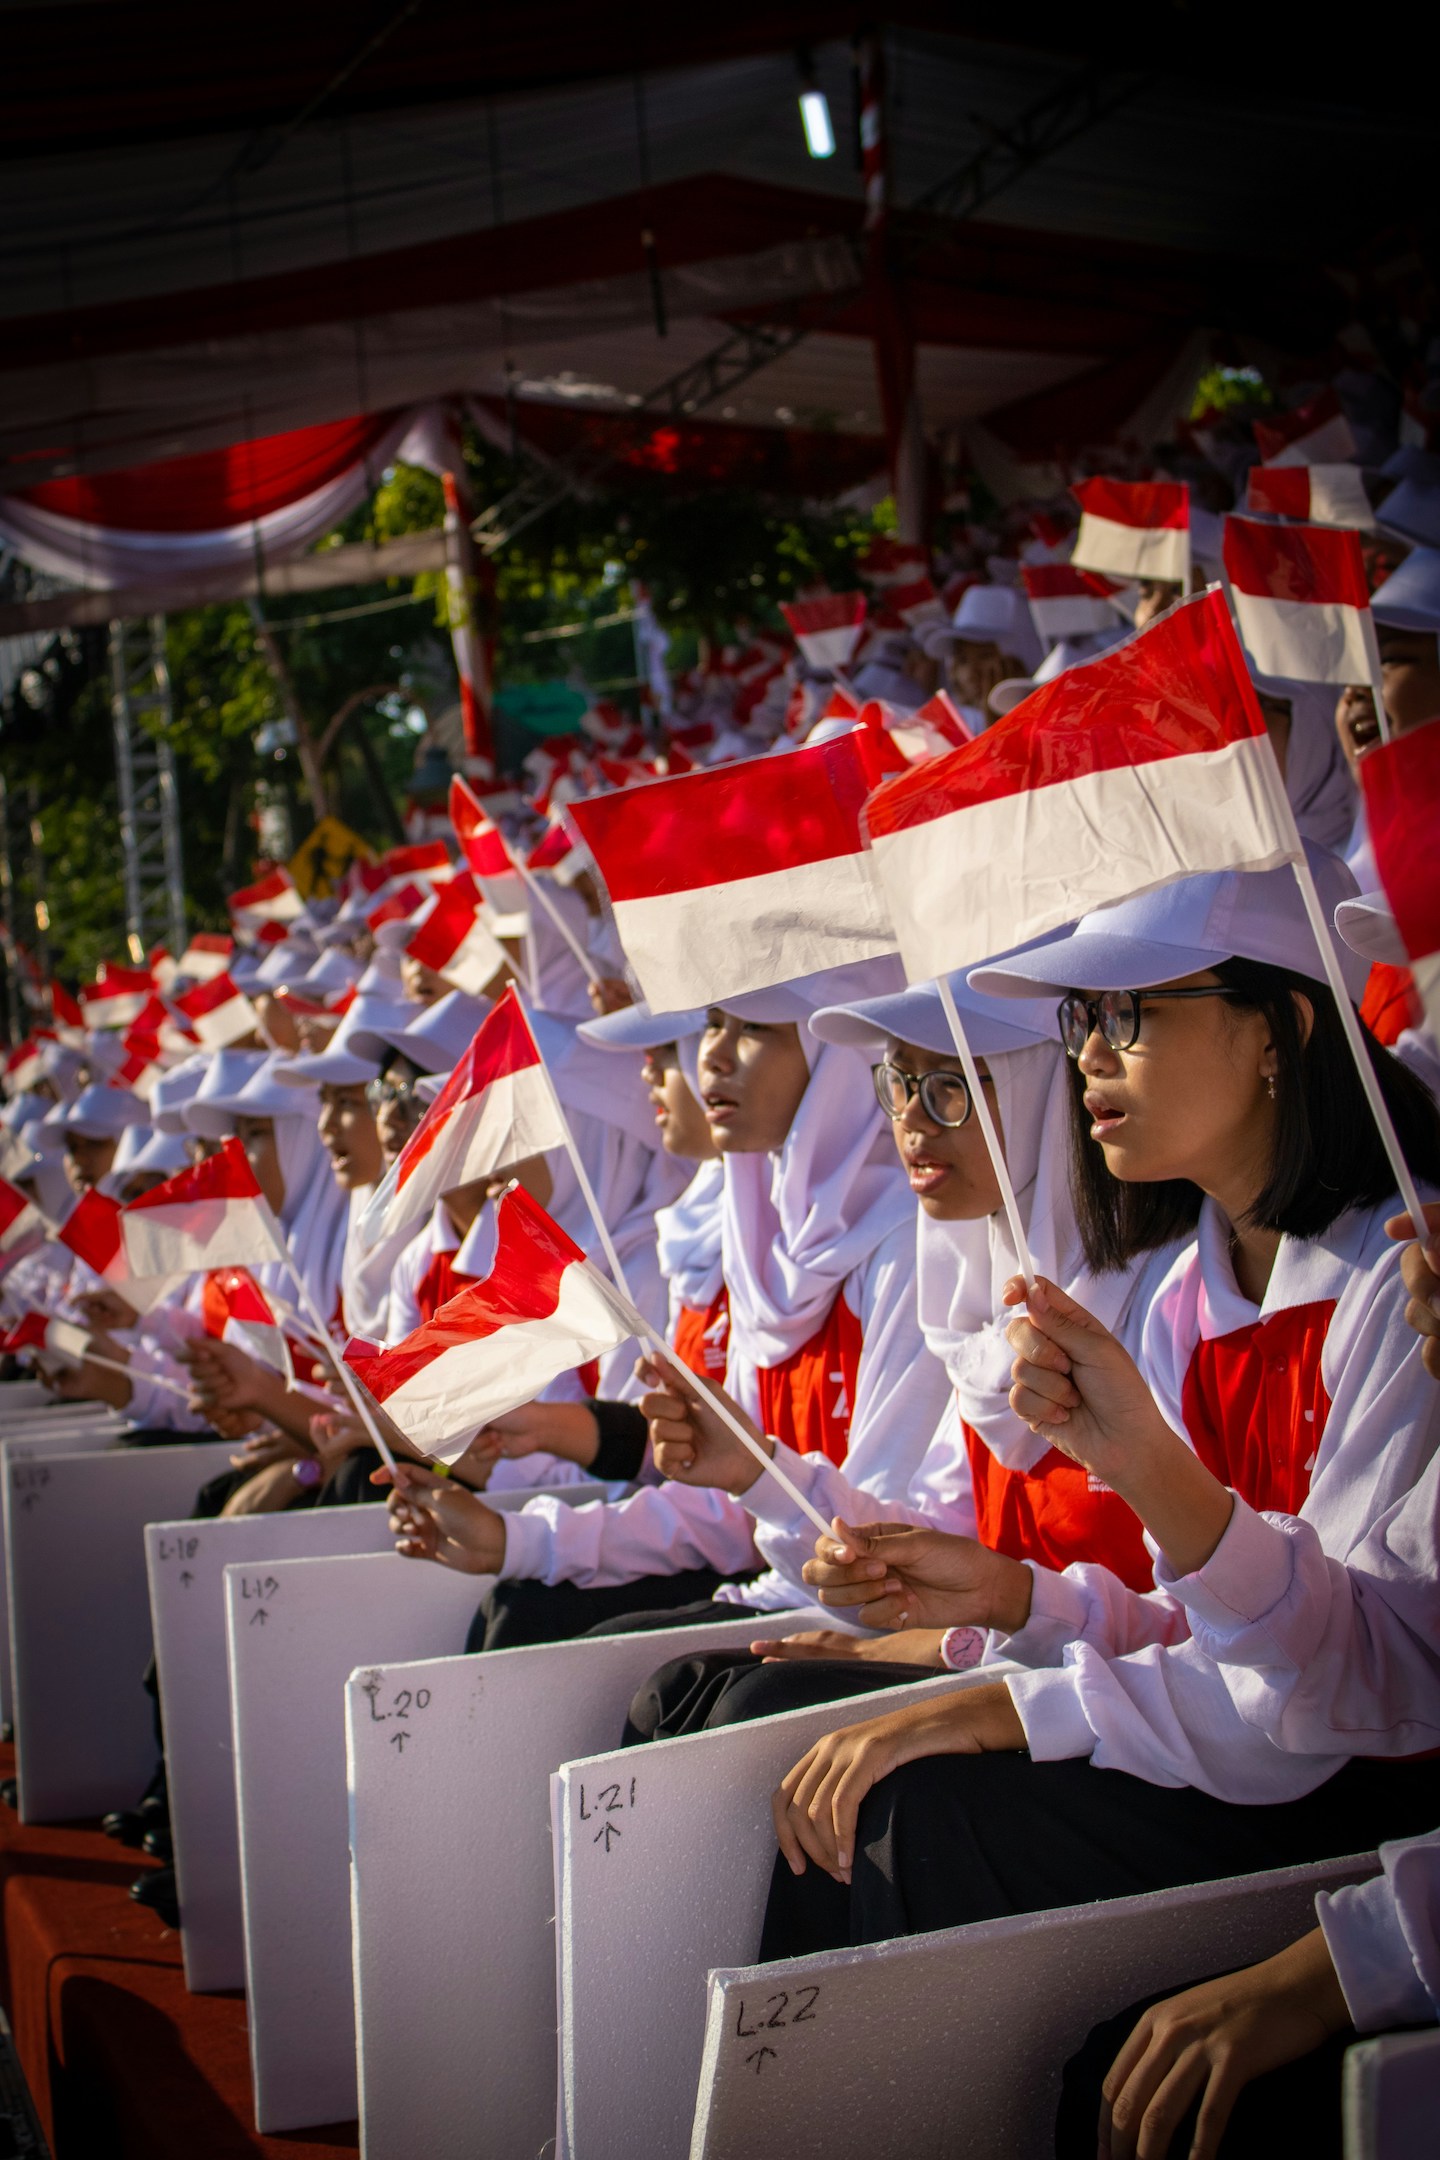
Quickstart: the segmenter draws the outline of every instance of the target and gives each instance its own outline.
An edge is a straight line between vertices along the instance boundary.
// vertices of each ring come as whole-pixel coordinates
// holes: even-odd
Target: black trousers
[[[1192,1788],[1168,1789],[1079,1759],[1038,1763],[1022,1752],[923,1757],[880,1780],[861,1805],[851,1886],[839,1884],[812,1863],[798,1878],[777,1854],[759,1954],[762,1961],[879,1941],[997,1917],[1137,1894],[1370,1850],[1384,1840],[1419,1834],[1440,1821],[1440,1758],[1400,1765],[1354,1758],[1317,1790],[1296,1800],[1261,1806],[1222,1802]]]
[[[570,1641],[590,1633],[618,1633],[686,1624],[702,1624],[718,1615],[711,1598],[725,1578],[710,1569],[691,1569],[671,1575],[646,1576],[625,1584],[587,1589],[568,1582],[551,1585],[532,1579],[500,1580],[478,1610],[467,1637],[466,1652]]]
[[[880,1688],[905,1685],[930,1676],[926,1669],[914,1664],[866,1662],[845,1659],[765,1662],[747,1650],[715,1649],[675,1658],[652,1673],[632,1700],[621,1744],[637,1745],[863,1694]],[[770,1619],[780,1633],[785,1614],[757,1615],[757,1629]]]
[[[1307,2160],[1342,2160],[1341,2078],[1344,2054],[1357,2038],[1352,2031],[1333,2036],[1312,2053],[1252,2080],[1240,2093],[1218,2148],[1218,2160],[1270,2160],[1290,2150]],[[1095,2160],[1103,2082],[1110,2067],[1143,2012],[1181,1990],[1173,1989],[1144,1999],[1094,2028],[1066,2068],[1055,2128],[1055,2160]],[[1198,2098],[1172,2133],[1167,2160],[1187,2160],[1200,2108]]]

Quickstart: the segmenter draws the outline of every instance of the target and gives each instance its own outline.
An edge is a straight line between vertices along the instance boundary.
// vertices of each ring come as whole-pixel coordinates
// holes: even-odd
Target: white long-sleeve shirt
[[[1293,1512],[1257,1512],[1237,1496],[1230,1524],[1210,1560],[1190,1577],[1177,1578],[1158,1560],[1156,1591],[1137,1596],[1099,1568],[1036,1573],[1031,1621],[1012,1637],[992,1637],[989,1651],[1041,1668],[1009,1680],[1032,1753],[1042,1760],[1082,1755],[1162,1784],[1191,1784],[1225,1799],[1262,1803],[1312,1791],[1352,1755],[1404,1756],[1440,1745],[1440,1625],[1432,1589],[1438,1572],[1434,1461],[1440,1441],[1440,1392],[1423,1369],[1417,1340],[1406,1326],[1398,1250],[1383,1234],[1393,1204],[1346,1214],[1315,1242],[1283,1239],[1262,1305],[1255,1307],[1235,1285],[1222,1218],[1207,1202],[1195,1247],[1176,1264],[1155,1302],[1145,1331],[1144,1365],[1162,1412],[1183,1433],[1185,1385],[1199,1345],[1276,1316],[1308,1309],[1325,1319],[1317,1369],[1295,1393],[1305,1400],[1317,1379],[1327,1405],[1303,1503]],[[1275,1384],[1293,1389],[1296,1375],[1282,1370],[1283,1330],[1277,1341]]]
[[[1365,1882],[1316,1895],[1316,1913],[1353,2023],[1359,2032],[1376,2032],[1440,2021],[1440,1830],[1411,1839],[1384,1843],[1379,1849],[1382,1873]]]

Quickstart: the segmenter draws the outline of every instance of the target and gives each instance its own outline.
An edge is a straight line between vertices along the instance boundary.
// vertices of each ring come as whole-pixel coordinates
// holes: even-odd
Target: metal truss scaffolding
[[[163,615],[136,621],[113,621],[110,626],[113,728],[120,805],[127,927],[132,958],[138,965],[153,945],[163,941],[177,958],[187,943],[178,799],[173,752],[168,734],[172,713]]]

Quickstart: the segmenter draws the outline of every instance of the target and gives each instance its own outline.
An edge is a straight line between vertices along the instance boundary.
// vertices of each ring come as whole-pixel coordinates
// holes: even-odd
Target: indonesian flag
[[[784,721],[785,734],[793,739],[803,740],[815,726],[834,718],[854,720],[859,716],[859,705],[846,691],[807,680],[795,683],[788,697]]]
[[[546,831],[527,857],[527,867],[533,872],[547,872],[563,887],[568,887],[591,866],[588,852],[577,844],[562,818],[553,815]],[[665,756],[671,773],[693,770],[694,762],[672,742],[672,747]]]
[[[1320,464],[1354,458],[1357,445],[1335,389],[1326,389],[1297,411],[1268,422],[1254,422],[1255,438],[1265,464],[1287,466]]]
[[[1114,628],[1118,619],[1113,600],[1120,587],[1094,571],[1077,568],[1073,563],[1023,564],[1021,573],[1035,629],[1040,637],[1054,641]]]
[[[1294,859],[1297,844],[1254,690],[1223,597],[1212,591],[1177,607],[1134,640],[1039,687],[971,744],[882,786],[865,811],[876,864],[910,980],[927,980],[1054,931],[1089,910],[1204,871],[1269,868]]]
[[[655,1012],[691,1008],[839,965],[893,952],[896,944],[861,831],[860,815],[867,793],[896,761],[881,730],[858,728],[833,740],[778,755],[662,781],[640,791],[577,802],[570,809],[607,888],[620,940],[647,1001]]]
[[[81,987],[79,998],[85,1027],[92,1029],[129,1027],[137,1021],[154,993],[153,980],[148,970],[126,969],[104,962],[99,968],[94,984]]]
[[[867,580],[885,590],[893,605],[894,595],[890,588],[908,585],[921,578],[928,578],[930,567],[928,551],[921,544],[903,543],[886,534],[871,541],[864,554],[857,559],[856,567]]]
[[[1440,725],[1432,722],[1370,749],[1358,763],[1369,837],[1382,884],[1411,963],[1411,970],[1432,1039],[1440,1041],[1440,883],[1435,872],[1435,839],[1440,827]]]
[[[438,840],[401,845],[387,851],[381,858],[380,865],[387,880],[439,873],[448,877],[451,865],[449,850],[444,841]]]
[[[480,898],[472,878],[463,874],[444,885],[425,910],[404,949],[410,957],[442,977],[456,989],[478,997],[506,963],[506,953],[479,918]]]
[[[862,592],[827,594],[815,599],[781,604],[782,612],[808,665],[818,672],[842,671],[849,663],[863,630],[867,604]]]
[[[408,918],[422,907],[429,896],[429,890],[411,881],[404,881],[399,886],[387,890],[384,897],[365,916],[367,926],[372,933],[388,922]]]
[[[46,1218],[21,1189],[7,1179],[0,1178],[0,1256],[7,1260],[14,1259],[38,1246],[52,1231]]]
[[[922,623],[947,621],[944,605],[929,576],[923,575],[908,582],[892,584],[884,591],[885,603],[912,631]]]
[[[1280,525],[1231,516],[1224,523],[1223,560],[1240,634],[1257,670],[1264,675],[1339,685],[1370,683],[1378,671],[1368,585],[1358,533],[1319,525]]]
[[[1185,583],[1190,567],[1188,488],[1183,482],[1126,483],[1095,476],[1071,488],[1083,511],[1071,559],[1072,567],[1121,578]]]
[[[202,1048],[218,1051],[259,1028],[258,1014],[248,998],[237,987],[227,971],[174,999],[175,1008],[193,1028]]]
[[[83,1032],[85,1025],[84,1015],[78,1001],[59,982],[53,982],[49,985],[51,1014],[56,1028],[66,1040]]]
[[[228,971],[234,952],[234,939],[228,935],[215,933],[197,933],[190,941],[176,966],[175,973],[186,978],[193,984],[203,984]]]
[[[893,715],[887,722],[891,737],[911,764],[941,755],[974,739],[973,734],[946,691],[940,690],[921,707],[911,712]]]
[[[289,925],[303,913],[303,902],[288,871],[278,867],[262,880],[229,895],[227,904],[232,917],[250,927]]]
[[[387,1350],[356,1338],[345,1347],[345,1361],[403,1435],[419,1450],[437,1460],[456,1462],[483,1424],[532,1399],[550,1380],[618,1347],[644,1325],[625,1299],[592,1267],[581,1250],[518,1185],[505,1194],[497,1206],[497,1248],[489,1275],[469,1284],[405,1339]]]
[[[126,1053],[124,1061],[107,1079],[106,1085],[129,1090],[147,1102],[164,1070],[159,1035],[136,1028],[129,1031],[122,1037],[122,1047]]]
[[[16,1094],[28,1093],[39,1073],[43,1044],[47,1036],[32,1036],[21,1043],[7,1055],[4,1065],[4,1076],[9,1089]]]
[[[84,1194],[57,1233],[58,1239],[141,1309],[154,1302],[166,1282],[212,1268],[272,1261],[279,1256],[268,1210],[240,1142],[228,1138],[218,1152],[122,1206],[93,1189]]]
[[[31,1310],[26,1312],[0,1343],[0,1349],[12,1354],[27,1349],[36,1352],[40,1363],[50,1362],[54,1366],[76,1366],[84,1362],[91,1340],[91,1331],[81,1326]]]
[[[308,1374],[315,1364],[307,1352],[296,1354],[272,1305],[249,1271],[242,1267],[226,1267],[209,1270],[202,1285],[200,1307],[205,1334],[232,1343],[293,1383],[297,1364],[303,1363]]]
[[[457,776],[451,782],[448,808],[461,851],[486,901],[500,916],[512,916],[523,912],[528,904],[524,883],[517,870],[504,835],[464,780]]]
[[[507,986],[398,1157],[370,1198],[357,1224],[360,1243],[367,1252],[426,1221],[443,1192],[492,1175],[497,1171],[565,1143],[566,1134],[540,1052],[512,986]]]
[[[1332,526],[1371,529],[1376,520],[1358,468],[1350,464],[1283,464],[1255,466],[1249,472],[1246,508],[1252,513]]]

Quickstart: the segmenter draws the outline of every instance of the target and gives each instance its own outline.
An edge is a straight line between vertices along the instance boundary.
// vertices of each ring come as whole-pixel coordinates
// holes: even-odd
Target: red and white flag
[[[511,985],[485,1018],[471,1043],[365,1207],[357,1226],[361,1246],[369,1252],[425,1222],[444,1191],[487,1177],[512,1164],[565,1143],[566,1133],[538,1046]]]
[[[1371,748],[1358,762],[1368,832],[1380,878],[1407,953],[1432,1040],[1440,1041],[1440,881],[1436,875],[1436,836],[1440,829],[1440,724],[1428,724]]]
[[[657,783],[641,791],[577,801],[570,809],[608,891],[619,937],[649,1006],[658,1012],[700,1007],[741,993],[896,950],[894,936],[861,830],[860,813],[870,788],[901,761],[879,729],[859,728],[825,743]]]
[[[53,1231],[47,1219],[21,1189],[7,1179],[0,1178],[0,1256],[8,1261],[19,1258],[24,1253],[34,1249]]]
[[[213,1267],[246,1266],[280,1258],[268,1208],[240,1143],[232,1137],[214,1154],[123,1206],[93,1189],[84,1194],[57,1233],[58,1240],[141,1309],[156,1301],[166,1283]]]
[[[913,981],[928,980],[1058,929],[1087,911],[1200,872],[1269,868],[1294,859],[1294,824],[1283,811],[1273,752],[1224,600],[1217,591],[1178,606],[1136,639],[1039,687],[971,744],[887,783],[872,796],[865,815],[881,885],[888,899],[907,973]]]
[[[948,621],[944,604],[928,574],[902,584],[891,584],[884,592],[885,605],[911,630],[922,624]]]
[[[48,1030],[27,1038],[5,1056],[3,1071],[8,1091],[13,1095],[28,1093],[40,1075],[40,1062],[45,1043],[56,1039]]]
[[[222,972],[175,999],[174,1006],[194,1031],[202,1047],[212,1051],[224,1048],[256,1030],[259,1024],[258,1014],[248,998],[241,992],[227,972]]]
[[[206,1335],[232,1343],[270,1369],[283,1374],[292,1385],[297,1377],[307,1379],[323,1376],[305,1340],[292,1338],[272,1303],[246,1268],[233,1266],[208,1270],[201,1289],[200,1312]]]
[[[463,874],[442,887],[417,919],[417,924],[404,949],[411,958],[441,976],[456,989],[480,997],[508,959],[503,949],[480,919],[480,897],[472,878]]]
[[[929,551],[921,544],[899,542],[890,535],[882,535],[870,542],[863,555],[857,558],[856,567],[867,580],[883,589],[906,584],[930,573]]]
[[[37,1362],[52,1369],[77,1366],[84,1361],[91,1341],[91,1331],[79,1325],[30,1310],[0,1340],[0,1347],[7,1355],[27,1350],[37,1354]]]
[[[1248,476],[1246,508],[1254,514],[1364,530],[1374,527],[1375,518],[1359,468],[1351,464],[1279,464],[1253,467]]]
[[[106,1085],[128,1090],[147,1102],[164,1070],[159,1034],[132,1027],[122,1038],[122,1047],[125,1052],[124,1062],[107,1077]]]
[[[448,1463],[458,1459],[483,1424],[532,1399],[550,1380],[618,1347],[644,1325],[624,1298],[523,1189],[514,1186],[497,1204],[497,1246],[490,1274],[467,1285],[407,1338],[386,1350],[357,1338],[346,1345],[345,1361],[399,1430],[420,1452]]]
[[[504,836],[466,782],[458,776],[452,779],[449,795],[449,813],[462,854],[487,903],[500,917],[514,917],[528,908],[528,894]]]
[[[61,1039],[72,1042],[82,1034],[85,1026],[84,1014],[77,1000],[59,982],[52,982],[49,987],[52,1019]]]
[[[1357,445],[1335,389],[1329,388],[1296,411],[1268,421],[1254,421],[1254,434],[1264,462],[1268,465],[1310,465],[1332,463],[1355,457]]]
[[[176,965],[175,973],[185,977],[193,984],[202,984],[228,971],[235,950],[234,939],[226,933],[197,933],[190,941]]]
[[[779,604],[807,664],[819,672],[843,671],[850,661],[863,630],[868,603],[861,592],[827,594],[815,599]]]
[[[567,887],[591,866],[587,850],[578,847],[562,816],[552,815],[546,831],[527,857],[527,867],[533,872],[547,871],[561,887]],[[695,761],[673,742],[665,757],[671,774],[694,769]]]
[[[1317,525],[1283,525],[1230,516],[1224,522],[1223,560],[1240,635],[1256,669],[1263,675],[1338,685],[1370,683],[1378,671],[1369,590],[1358,533]]]
[[[383,891],[376,903],[367,913],[365,919],[368,929],[373,933],[386,923],[406,919],[417,913],[429,897],[429,889],[407,879],[398,882],[392,881]]]
[[[91,1029],[131,1027],[144,1011],[154,993],[153,980],[148,970],[126,969],[104,961],[98,970],[95,982],[80,989],[79,1000],[85,1027]]]
[[[1077,568],[1073,563],[1022,564],[1021,573],[1035,629],[1040,638],[1055,641],[1115,628],[1120,618],[1114,602],[1119,586],[1097,572]]]
[[[296,921],[303,912],[303,902],[288,871],[278,867],[263,879],[228,896],[227,906],[233,918],[249,927],[284,926]]]
[[[1120,578],[1185,583],[1190,569],[1190,548],[1188,487],[1182,482],[1127,483],[1096,476],[1072,486],[1071,491],[1081,506],[1081,519],[1071,558],[1072,567]]]
[[[444,841],[438,839],[399,845],[385,852],[380,859],[380,867],[384,872],[386,881],[436,875],[448,877],[451,867],[450,851]]]

